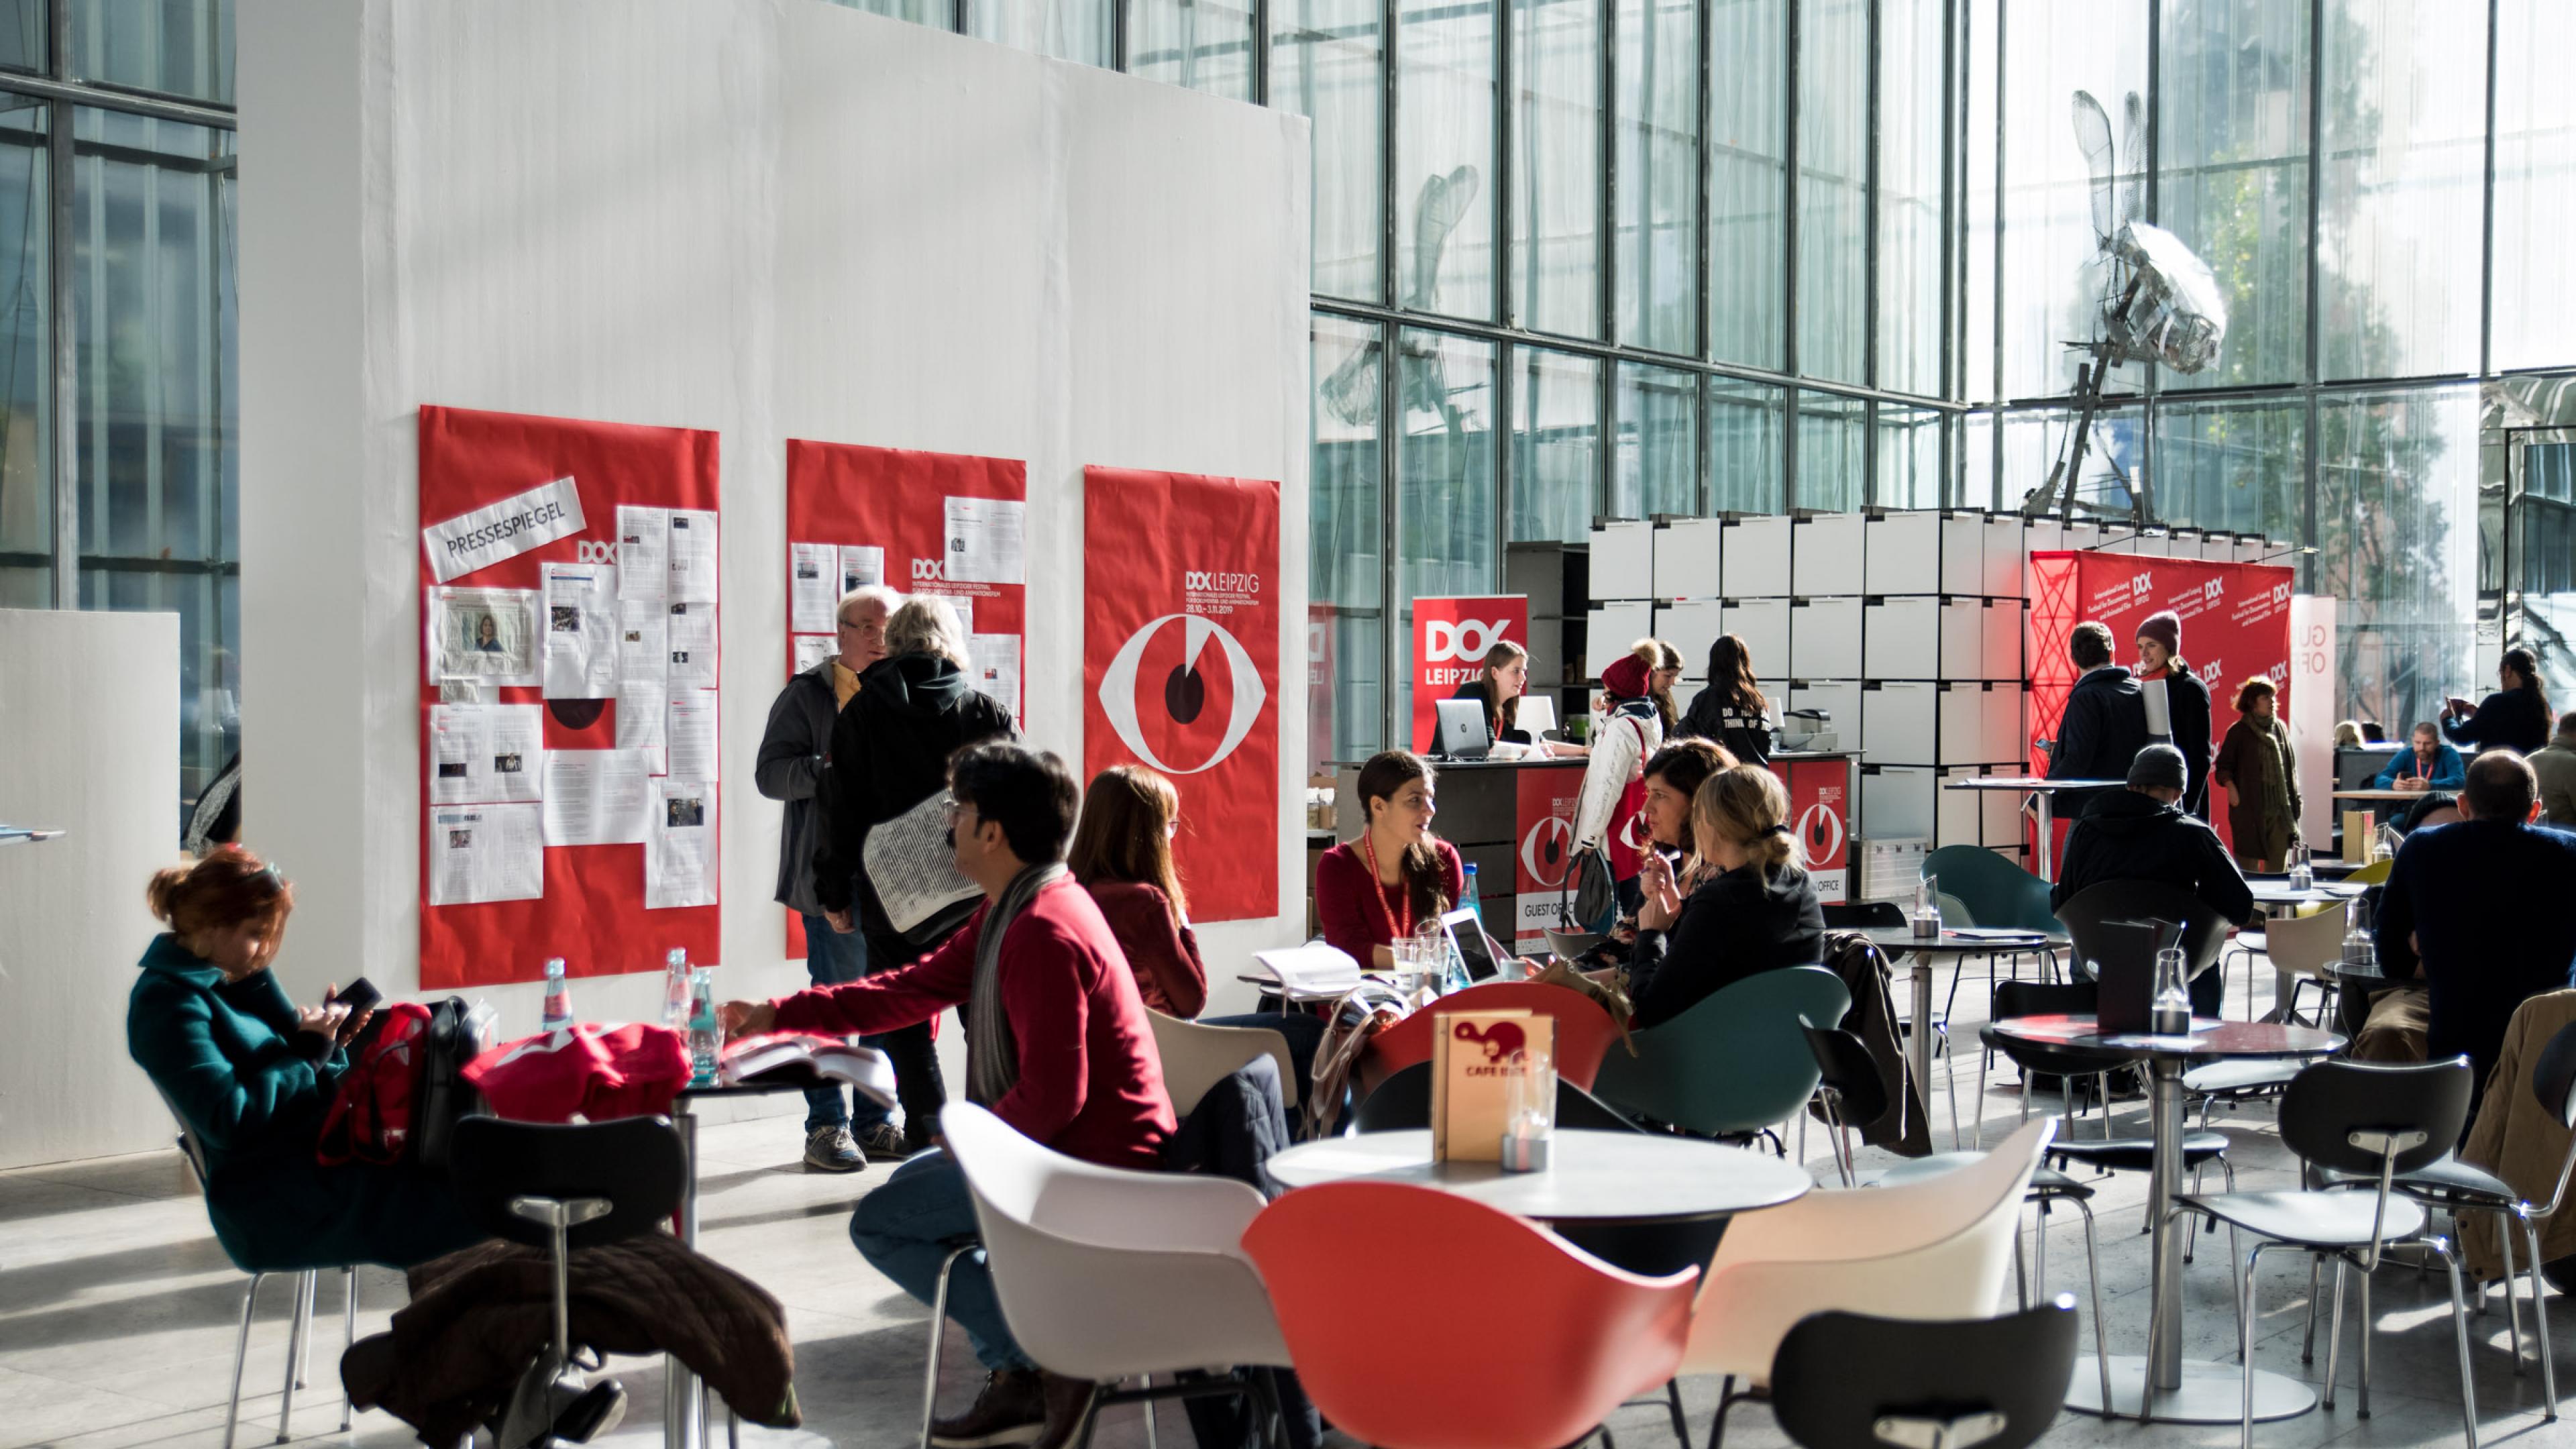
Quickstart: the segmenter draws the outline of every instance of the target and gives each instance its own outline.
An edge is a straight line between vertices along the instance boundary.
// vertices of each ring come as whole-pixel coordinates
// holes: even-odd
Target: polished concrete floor
[[[0,1449],[39,1444],[95,1449],[220,1444],[243,1281],[217,1248],[179,1157],[164,1153],[0,1174]],[[807,1435],[745,1434],[746,1443],[829,1442],[883,1449],[912,1442],[918,1423],[926,1313],[859,1260],[845,1235],[848,1209],[886,1169],[843,1178],[800,1171],[797,1119],[776,1117],[710,1126],[703,1135],[704,1248],[777,1294],[789,1311]],[[2358,1419],[2348,1386],[2336,1408],[2256,1428],[2262,1446],[2435,1444],[2462,1440],[2457,1362],[2443,1276],[2390,1267],[2377,1280],[2373,1418]],[[2481,1441],[2576,1447],[2576,1420],[2544,1422],[2538,1367],[2515,1376],[2501,1295],[2472,1329]],[[2125,1174],[2104,1184],[2099,1198],[2106,1321],[2113,1354],[2143,1351],[2147,1302],[2142,1178]],[[2267,1257],[2260,1289],[2257,1366],[2317,1381],[2324,1367],[2299,1362],[2308,1275],[2293,1259]],[[251,1343],[240,1443],[264,1443],[276,1435],[290,1288],[274,1281],[265,1289]],[[295,1439],[340,1438],[336,1375],[341,1287],[326,1276],[309,1384],[295,1399]],[[2188,1276],[2187,1348],[2217,1360],[2235,1350],[2223,1253],[2204,1250]],[[2216,1445],[2236,1442],[2237,1428],[2105,1423],[2068,1414],[2045,1442],[2056,1445]],[[2265,1107],[2219,1117],[2245,1188],[2291,1186],[2295,1177]],[[618,1361],[636,1406],[618,1440],[643,1446],[659,1435],[659,1365]],[[2084,1295],[2082,1240],[2070,1216],[2052,1217],[2048,1286]],[[404,1290],[394,1273],[361,1274],[359,1333],[379,1331]],[[1623,1446],[1670,1444],[1670,1424],[1658,1407],[1624,1409],[1612,1423]],[[1752,1449],[1784,1443],[1764,1406],[1733,1413],[1726,1443]],[[2019,1117],[2020,1098],[2000,1079],[1981,1104],[1990,1142]],[[2576,1395],[2576,1318],[2555,1301],[2562,1394]],[[349,1438],[373,1445],[409,1442],[406,1427],[380,1413],[359,1415]],[[1102,1426],[1100,1444],[1132,1449],[1145,1437],[1135,1409],[1122,1409]],[[952,1331],[945,1403],[971,1395],[972,1360]],[[1703,1443],[1716,1383],[1685,1381],[1686,1402]],[[1807,1137],[1810,1166],[1824,1183],[1836,1180],[1820,1128]],[[1975,1056],[1961,1046],[1960,1105],[1976,1095]],[[1166,1410],[1161,1441],[1187,1449],[1186,1423]],[[2341,1377],[2350,1386],[2357,1368],[2348,1324]],[[1960,1040],[1973,1042],[1967,997],[1961,992]],[[1947,1147],[1947,1111],[1935,1101],[1935,1127]],[[2121,1104],[2143,1131],[2144,1104]],[[1863,1150],[1861,1168],[1888,1160]]]

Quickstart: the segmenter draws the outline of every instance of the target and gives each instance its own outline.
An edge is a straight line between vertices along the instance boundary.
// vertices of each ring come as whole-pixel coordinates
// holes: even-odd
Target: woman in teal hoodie
[[[202,1149],[208,1166],[207,1205],[218,1242],[245,1271],[276,1271],[366,1263],[406,1267],[484,1238],[444,1182],[402,1166],[322,1166],[315,1155],[323,1118],[349,1058],[336,1040],[347,1009],[333,1004],[299,1009],[270,971],[294,897],[278,871],[239,847],[227,847],[188,867],[160,870],[147,888],[152,911],[173,927],[148,947],[129,1001],[129,1051]]]

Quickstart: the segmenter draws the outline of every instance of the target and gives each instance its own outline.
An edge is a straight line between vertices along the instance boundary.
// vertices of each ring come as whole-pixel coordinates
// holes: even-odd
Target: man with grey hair
[[[784,802],[777,900],[802,917],[810,980],[820,988],[851,982],[867,973],[864,938],[833,931],[816,894],[813,869],[816,843],[822,832],[820,798],[834,721],[859,688],[861,675],[887,655],[886,630],[903,597],[882,584],[851,589],[836,605],[835,652],[793,675],[772,706],[756,761],[755,782],[762,795]],[[809,1171],[854,1172],[865,1168],[869,1155],[903,1157],[903,1135],[891,1125],[890,1112],[871,1097],[833,1084],[809,1090],[804,1161]]]
[[[1010,710],[973,687],[967,672],[966,638],[952,606],[942,597],[915,594],[886,622],[886,656],[861,673],[859,692],[834,720],[822,792],[823,820],[812,855],[815,893],[830,930],[865,938],[868,975],[896,970],[926,956],[962,924],[970,906],[935,915],[906,932],[895,928],[863,864],[869,832],[946,791],[950,757],[965,746],[998,736],[1016,737]],[[915,1152],[927,1144],[946,1094],[927,1019],[885,1034],[882,1045],[894,1067],[904,1119],[904,1145]]]
[[[2126,771],[2126,790],[2103,792],[2076,822],[2068,837],[2058,880],[2051,886],[2051,907],[2060,907],[2087,887],[2107,880],[2143,880],[2171,886],[2199,899],[2233,924],[2243,926],[2254,912],[2250,889],[2230,852],[2208,824],[2180,808],[2188,785],[2188,766],[2181,750],[2158,742],[2138,751]],[[2224,973],[2208,969],[2190,983],[2194,1015],[2217,1016],[2223,1003]]]

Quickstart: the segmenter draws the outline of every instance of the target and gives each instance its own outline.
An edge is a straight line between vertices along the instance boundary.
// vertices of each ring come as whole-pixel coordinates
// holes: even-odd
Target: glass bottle
[[[1910,921],[1912,933],[1917,938],[1937,938],[1943,928],[1938,902],[1936,876],[1927,875],[1918,879]]]
[[[2354,898],[2349,905],[2349,923],[2341,948],[2341,967],[2344,974],[2359,976],[2376,976],[2382,974],[2376,955],[2375,937],[2371,929],[2367,898]]]
[[[2290,889],[2300,891],[2313,889],[2314,879],[2309,848],[2302,842],[2292,846],[2289,859],[2288,884]]]
[[[1471,862],[1464,864],[1461,907],[1473,912],[1478,925],[1482,928],[1483,922],[1477,866]]]
[[[691,973],[685,949],[674,947],[666,955],[666,977],[662,1019],[662,1024],[675,1030],[684,1028],[691,1008]]]
[[[687,1029],[687,1042],[693,1070],[692,1086],[703,1087],[715,1085],[721,1044],[721,1030],[717,1018],[711,967],[697,967],[690,975],[690,1004]]]
[[[2186,1035],[2190,1030],[2191,1007],[2185,981],[2186,962],[2180,947],[2168,947],[2158,951],[2155,962],[2154,990],[2151,1011],[2151,1030],[2158,1035]]]
[[[544,965],[544,989],[541,1010],[540,1031],[551,1033],[569,1026],[572,1021],[566,976],[566,961],[562,958],[550,958]]]

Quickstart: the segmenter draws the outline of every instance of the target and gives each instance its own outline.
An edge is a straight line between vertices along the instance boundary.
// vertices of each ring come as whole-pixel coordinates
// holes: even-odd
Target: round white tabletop
[[[1804,1195],[1814,1184],[1804,1169],[1769,1155],[1704,1141],[1663,1135],[1559,1128],[1553,1135],[1551,1168],[1531,1173],[1505,1173],[1493,1162],[1431,1161],[1431,1132],[1419,1129],[1334,1137],[1297,1145],[1269,1160],[1270,1174],[1292,1189],[1355,1179],[1413,1184],[1446,1191],[1522,1217],[1551,1222],[1618,1223],[1670,1222],[1718,1217],[1780,1205]]]

